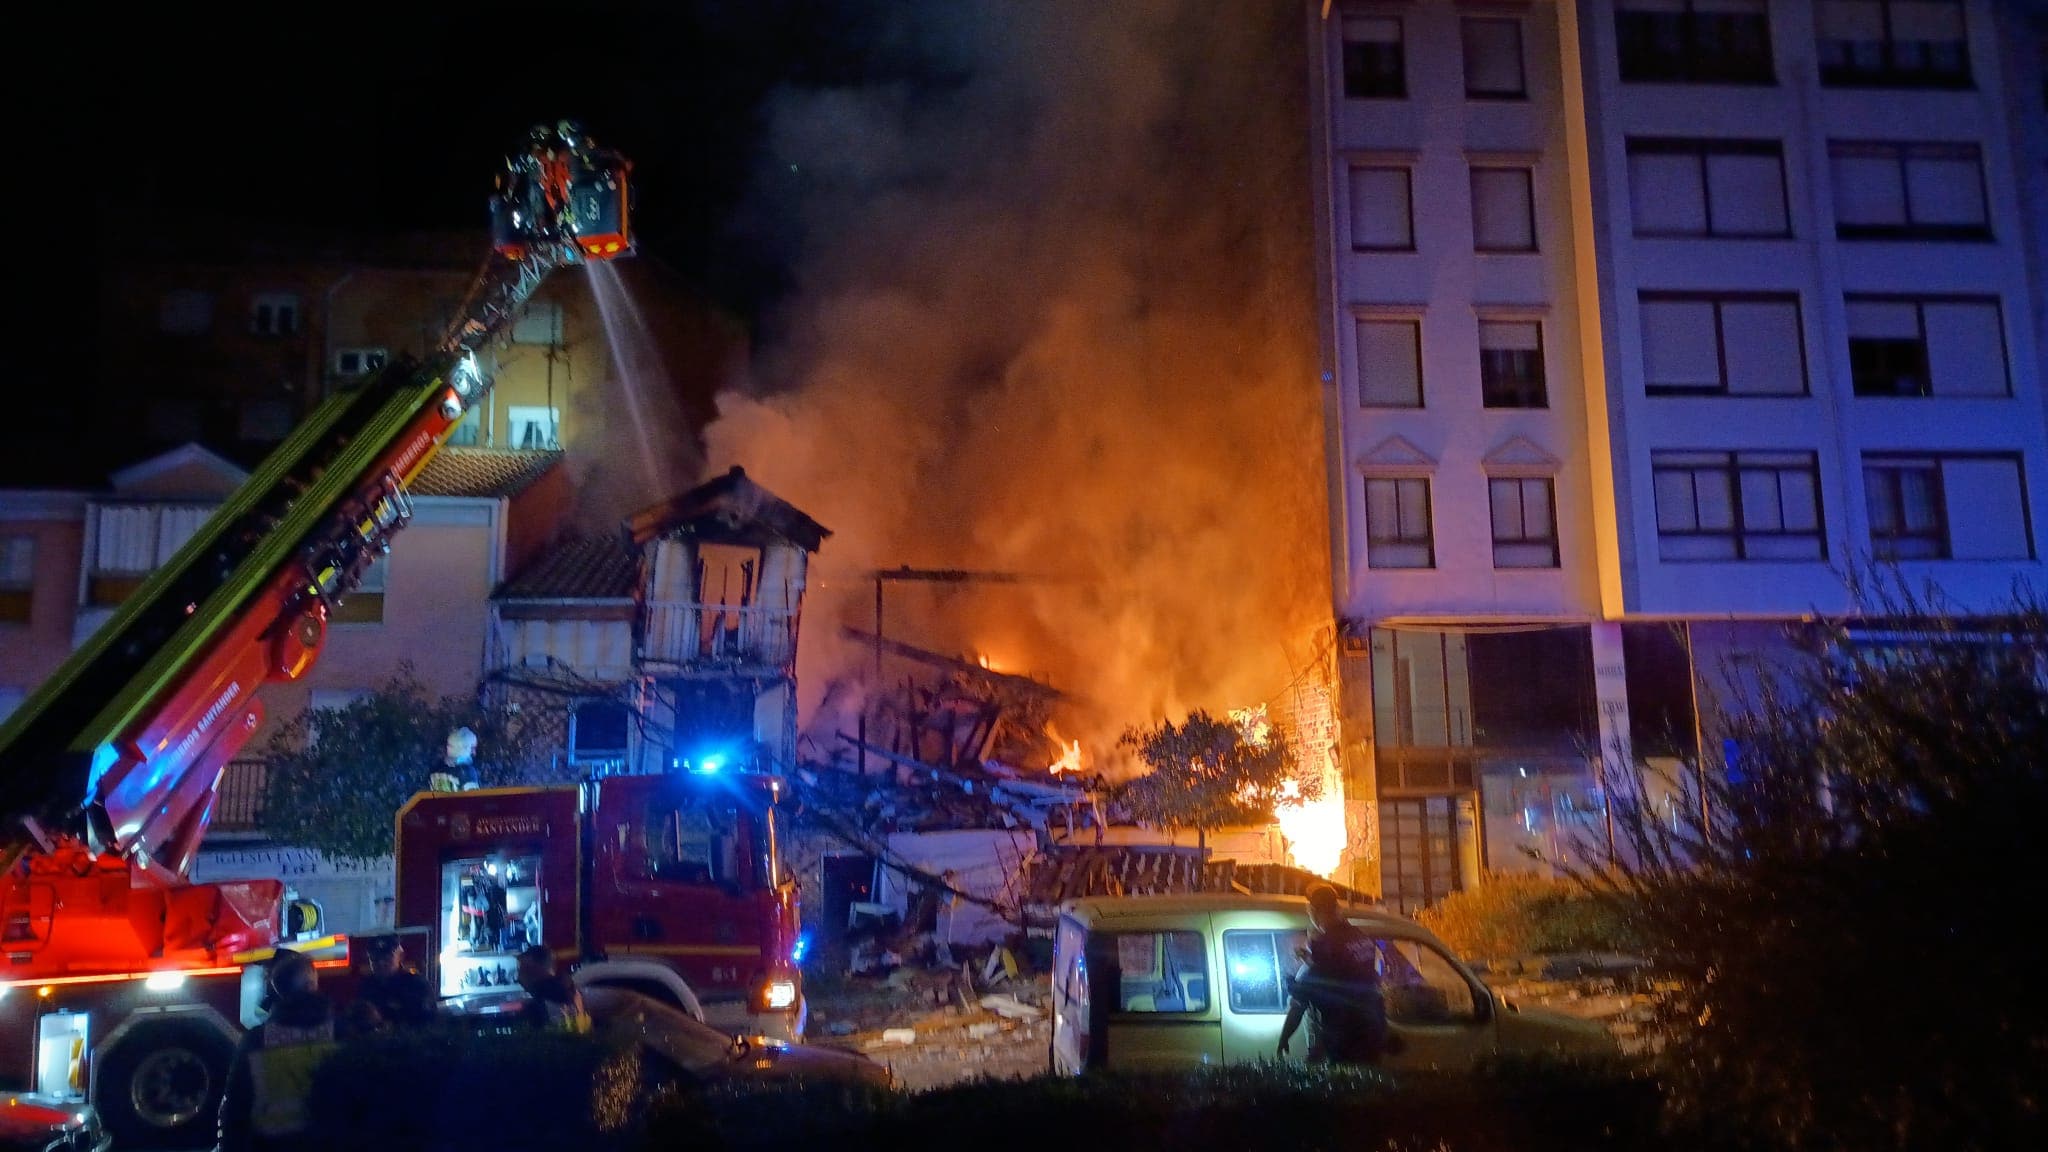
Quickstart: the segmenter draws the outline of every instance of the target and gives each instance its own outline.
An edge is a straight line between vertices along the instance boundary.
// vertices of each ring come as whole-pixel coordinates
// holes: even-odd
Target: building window
[[[1831,141],[1829,149],[1838,236],[1844,239],[1984,240],[1992,237],[1979,146],[1973,143],[1892,143]]]
[[[1490,321],[1482,319],[1479,324],[1483,403],[1486,408],[1546,408],[1547,404],[1541,326],[1538,321]]]
[[[1423,407],[1423,393],[1418,320],[1360,320],[1357,325],[1360,402],[1362,407],[1419,408]]]
[[[1470,171],[1475,250],[1482,252],[1533,252],[1538,250],[1533,202],[1533,171],[1526,167],[1475,167]]]
[[[1767,0],[1617,0],[1615,17],[1621,79],[1627,82],[1666,82],[1768,84],[1775,82]]]
[[[1818,560],[1826,558],[1816,453],[1767,451],[1670,451],[1651,454],[1661,559],[1669,561],[1762,560]]]
[[[2001,314],[1996,298],[1908,299],[1881,297],[1850,297],[1846,302],[1851,373],[1855,395],[1867,397],[2007,396],[2010,389]]]
[[[1631,138],[1627,145],[1631,206],[1636,236],[1786,237],[1791,236],[1781,144],[1774,140],[1732,140]]]
[[[1645,389],[1652,395],[1801,396],[1808,392],[1799,303],[1795,295],[1710,295],[1642,293],[1640,302]]]
[[[2029,559],[2033,551],[2021,461],[2017,455],[1866,454],[1863,459],[1866,502],[1873,555],[1880,560],[1947,559]]]
[[[1427,478],[1370,478],[1366,480],[1368,565],[1373,568],[1402,569],[1435,568],[1429,482]]]
[[[559,449],[559,410],[553,407],[533,406],[507,406],[507,447],[518,449]]]
[[[1489,480],[1494,564],[1495,568],[1556,568],[1561,566],[1555,516],[1554,481],[1548,478],[1494,478]]]
[[[1873,462],[1866,458],[1864,480],[1873,554],[1878,560],[1939,559],[1948,557],[1948,530],[1940,465],[1936,460]]]
[[[482,406],[471,406],[461,419],[449,432],[443,446],[475,447],[483,443],[481,429],[486,409]]]
[[[250,330],[253,335],[272,337],[293,336],[299,333],[301,320],[300,303],[297,296],[283,293],[264,293],[251,298]]]
[[[1818,7],[1820,72],[1823,85],[1852,87],[1967,88],[1971,83],[1963,0],[1822,0]]]
[[[100,607],[118,605],[139,588],[153,571],[165,564],[203,527],[216,508],[211,504],[104,503],[88,508],[85,561],[86,581],[84,604]]]
[[[365,572],[362,582],[355,590],[345,595],[330,617],[332,622],[338,624],[382,624],[385,619],[388,579],[389,559],[388,554],[376,559]]]
[[[1485,17],[1467,16],[1461,22],[1466,96],[1475,99],[1519,99],[1527,97],[1521,20],[1511,17]]]
[[[367,376],[381,369],[388,360],[388,350],[383,348],[348,348],[337,350],[334,357],[333,371],[338,377],[351,378]]]
[[[564,315],[562,306],[558,301],[537,300],[529,302],[514,321],[511,336],[513,344],[560,346],[564,341]]]
[[[633,712],[624,702],[611,699],[598,699],[579,702],[570,715],[569,738],[570,762],[576,764],[621,762],[627,759]]]
[[[35,537],[27,535],[0,536],[0,623],[26,623],[31,619],[33,604],[35,550]]]
[[[159,302],[159,330],[165,334],[178,335],[202,335],[210,331],[213,323],[214,299],[212,294],[201,290],[181,289],[166,293]]]
[[[1350,169],[1349,186],[1352,248],[1361,251],[1414,251],[1410,170],[1405,167],[1355,166]]]
[[[1344,90],[1346,98],[1405,99],[1405,56],[1402,22],[1397,16],[1347,16],[1342,21]]]

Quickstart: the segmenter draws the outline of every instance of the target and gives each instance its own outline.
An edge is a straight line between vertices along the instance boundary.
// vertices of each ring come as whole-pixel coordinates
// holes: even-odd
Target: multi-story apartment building
[[[1936,585],[1966,609],[1996,607],[2020,577],[2039,580],[2048,486],[2048,410],[2043,406],[2041,34],[2013,5],[1986,0],[1539,0],[1522,3],[1311,0],[1315,190],[1347,785],[1354,807],[1351,881],[1411,907],[1599,836],[1608,774],[1625,748],[1659,763],[1711,764],[1723,669],[1779,651],[1786,621],[1852,607],[1844,571],[1877,562]]]
[[[248,242],[240,249],[218,244],[199,252],[140,253],[107,278],[102,304],[100,377],[108,395],[137,395],[136,420],[121,449],[137,457],[198,440],[241,464],[259,459],[335,388],[374,371],[394,356],[420,356],[437,345],[470,285],[483,252],[481,235],[464,232],[341,242]],[[745,354],[739,326],[707,305],[661,261],[648,255],[613,267],[571,270],[549,280],[503,338],[481,350],[495,388],[458,429],[451,443],[476,447],[570,451],[588,466],[600,466],[611,450],[680,428],[685,413],[709,405],[709,392]],[[674,490],[626,484],[614,515]],[[678,395],[677,381],[707,385],[703,397]]]

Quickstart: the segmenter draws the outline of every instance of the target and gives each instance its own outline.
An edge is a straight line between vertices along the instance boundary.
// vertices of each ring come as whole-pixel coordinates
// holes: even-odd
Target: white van
[[[1062,905],[1057,922],[1052,989],[1054,1020],[1051,1061],[1055,1073],[1074,1074],[1093,1069],[1153,1070],[1273,1060],[1288,1004],[1285,976],[1294,973],[1309,926],[1307,903],[1301,897],[1201,894],[1081,899]],[[1415,922],[1377,909],[1352,906],[1346,918],[1377,942],[1390,1033],[1400,1041],[1382,1064],[1391,1069],[1467,1070],[1485,1056],[1499,1053],[1617,1055],[1619,1046],[1600,1024],[1563,1015],[1516,1007],[1488,989],[1444,944]],[[1292,1039],[1289,1060],[1303,1060],[1308,1040],[1305,1028]]]

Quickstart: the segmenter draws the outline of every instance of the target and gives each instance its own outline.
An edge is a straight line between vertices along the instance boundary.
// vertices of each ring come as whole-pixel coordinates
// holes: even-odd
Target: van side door
[[[1372,936],[1378,952],[1382,992],[1393,1050],[1383,1061],[1393,1069],[1438,1069],[1454,1072],[1466,1071],[1495,1048],[1496,1025],[1492,996],[1463,972],[1444,952],[1426,941],[1377,932]]]
[[[1270,922],[1270,916],[1251,921],[1218,916],[1222,928],[1219,934],[1224,988],[1224,1059],[1228,1064],[1253,1063],[1273,1059],[1290,1000],[1290,982],[1301,964],[1297,951],[1306,945],[1306,926],[1301,924]],[[1310,1038],[1306,1021],[1291,1040],[1289,1058],[1297,1062],[1304,1058]]]
[[[1089,943],[1089,962],[1092,972],[1091,1000],[1105,1026],[1105,1045],[1098,1050],[1104,1066],[1127,1071],[1180,1069],[1223,1061],[1222,1033],[1208,915],[1180,915],[1156,925],[1115,922],[1097,925]]]

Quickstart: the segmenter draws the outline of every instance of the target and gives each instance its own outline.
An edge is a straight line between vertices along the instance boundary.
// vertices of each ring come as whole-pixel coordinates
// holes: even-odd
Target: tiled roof
[[[410,486],[412,495],[434,497],[506,498],[517,495],[537,481],[562,460],[564,453],[556,450],[522,450],[462,447],[447,447],[436,453]]]
[[[548,549],[503,585],[494,598],[501,600],[535,599],[622,600],[633,597],[638,577],[637,559],[625,540],[609,535],[568,539]]]

